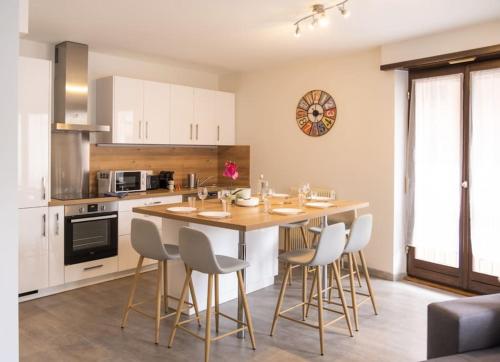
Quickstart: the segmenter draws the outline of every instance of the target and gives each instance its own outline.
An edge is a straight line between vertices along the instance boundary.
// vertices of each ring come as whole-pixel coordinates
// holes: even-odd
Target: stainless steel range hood
[[[55,70],[54,93],[54,116],[53,131],[94,132],[105,132],[110,131],[110,127],[105,125],[100,125],[90,124],[88,120],[87,108],[88,100],[88,45],[71,42],[67,41],[56,45],[55,50]]]

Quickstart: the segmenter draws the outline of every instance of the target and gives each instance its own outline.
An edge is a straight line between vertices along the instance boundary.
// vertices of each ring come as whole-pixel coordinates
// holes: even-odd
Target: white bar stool
[[[309,220],[304,220],[302,221],[279,225],[283,230],[283,237],[284,235],[283,242],[284,252],[288,252],[297,249],[304,248],[308,248],[309,246],[307,241],[307,237],[305,231],[306,226],[309,224]],[[293,245],[291,235],[291,231],[298,229],[301,231],[302,241],[302,247],[296,247],[299,245]],[[284,262],[283,276],[287,269],[287,266]],[[290,274],[289,279],[289,284],[292,285],[292,274]],[[299,266],[298,265],[291,268],[293,269]]]
[[[342,222],[324,228],[321,233],[319,239],[316,249],[300,249],[282,253],[279,257],[282,261],[286,262],[288,266],[282,284],[273,319],[270,335],[274,334],[278,318],[282,318],[299,323],[303,325],[319,329],[320,347],[321,355],[324,355],[324,328],[340,319],[345,318],[350,336],[353,336],[347,305],[345,301],[342,285],[337,267],[335,262],[341,255],[344,249],[345,243],[345,226]],[[324,307],[323,304],[321,280],[322,276],[321,267],[326,267],[330,264],[333,264],[333,271],[339,292],[343,307],[343,313]],[[285,295],[288,278],[291,272],[291,268],[296,265],[303,267],[303,274],[302,302],[282,311],[281,309]],[[310,299],[306,302],[307,276],[308,267],[314,267],[315,271],[315,278],[318,304],[312,304]],[[312,324],[305,321],[307,316],[306,309],[308,306],[318,307],[318,324]],[[298,307],[302,307],[302,320],[297,320],[284,314]],[[323,321],[323,310],[341,314],[341,316],[333,320],[326,322]],[[312,296],[315,285],[313,285],[311,291]]]
[[[158,229],[154,223],[145,219],[133,218],[131,228],[131,239],[132,245],[135,250],[140,256],[136,269],[127,304],[124,311],[121,327],[125,328],[127,323],[129,312],[133,310],[145,316],[155,320],[155,343],[159,344],[160,321],[165,318],[173,316],[175,312],[168,313],[168,299],[180,300],[178,298],[168,295],[168,271],[167,264],[168,260],[179,260],[180,258],[178,246],[170,244],[163,244]],[[145,257],[158,261],[156,295],[156,309],[154,317],[138,308],[143,302],[134,303],[134,299],[143,261]],[[199,318],[198,307],[194,288],[192,282],[189,285],[193,303],[184,303],[190,306],[193,306],[199,323]],[[164,307],[165,315],[161,316],[161,308],[162,298]],[[183,308],[183,303],[180,303],[178,308]],[[162,296],[162,283],[163,285],[163,299]]]
[[[170,348],[173,344],[177,328],[179,328],[199,339],[204,340],[205,344],[205,361],[209,361],[210,347],[211,342],[247,329],[249,333],[253,350],[256,348],[253,326],[241,271],[250,265],[245,261],[230,257],[214,254],[209,238],[203,232],[187,227],[182,227],[179,233],[179,247],[180,255],[187,267],[187,271],[175,319],[168,346]],[[208,285],[206,318],[205,335],[201,336],[184,327],[185,324],[190,322],[197,318],[180,321],[181,311],[181,307],[184,302],[187,292],[188,287],[191,283],[191,276],[193,270],[203,273],[208,274]],[[239,291],[242,298],[243,306],[245,314],[246,322],[231,317],[219,311],[218,284],[219,274],[233,273],[234,271],[237,275]],[[212,288],[215,279],[215,329],[217,334],[219,330],[219,315],[238,323],[238,328],[217,337],[211,337],[211,322]]]

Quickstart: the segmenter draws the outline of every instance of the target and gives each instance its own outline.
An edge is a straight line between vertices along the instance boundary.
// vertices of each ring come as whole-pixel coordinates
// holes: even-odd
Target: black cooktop
[[[52,195],[52,199],[61,200],[63,201],[72,200],[87,199],[96,198],[100,196],[94,193],[64,193],[66,194],[62,194]]]

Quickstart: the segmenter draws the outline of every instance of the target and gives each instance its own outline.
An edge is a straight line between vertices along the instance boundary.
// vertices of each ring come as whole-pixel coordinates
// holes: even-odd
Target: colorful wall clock
[[[300,99],[296,109],[296,120],[298,125],[302,132],[309,136],[316,137],[324,135],[332,128],[335,123],[337,112],[336,104],[332,96],[326,92],[321,90],[312,90],[308,92]]]

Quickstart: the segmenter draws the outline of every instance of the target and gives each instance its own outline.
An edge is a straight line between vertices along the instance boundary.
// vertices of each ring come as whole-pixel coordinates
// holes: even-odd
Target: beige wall
[[[141,79],[179,84],[203,88],[214,89],[218,89],[218,83],[219,75],[215,72],[188,64],[154,61],[137,58],[119,56],[90,51],[89,54],[88,76],[89,82],[89,101],[88,105],[89,119],[91,123],[95,123],[95,80],[99,78],[116,75]],[[20,55],[53,60],[54,54],[54,45],[22,39],[20,43]]]
[[[375,221],[373,239],[367,251],[367,257],[370,267],[392,274],[394,273],[393,247],[394,157],[394,73],[379,71],[380,52],[378,48],[338,58],[325,58],[286,65],[276,68],[237,75],[221,77],[220,85],[223,89],[237,91],[237,143],[251,145],[251,166],[252,184],[255,185],[258,175],[263,173],[277,191],[286,191],[291,186],[309,182],[314,186],[334,188],[340,198],[368,200],[372,206],[366,211],[373,213]],[[338,109],[337,121],[332,130],[324,136],[315,138],[304,135],[295,123],[295,111],[298,100],[311,89],[321,89],[330,93],[335,99]]]

